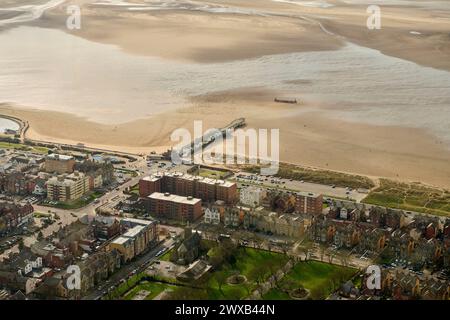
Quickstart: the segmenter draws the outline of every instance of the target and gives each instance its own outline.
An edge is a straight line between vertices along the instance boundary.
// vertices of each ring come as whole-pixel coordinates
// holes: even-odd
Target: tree
[[[227,279],[227,275],[223,272],[217,272],[215,276],[215,280],[217,281],[220,293],[225,297],[225,295],[222,289],[223,285],[225,284]]]
[[[21,252],[24,248],[25,247],[23,238],[20,238],[19,242],[18,243],[18,247]]]
[[[37,236],[37,240],[40,241],[44,238],[42,231],[39,231],[38,235]]]
[[[326,247],[322,246],[320,246],[320,257],[321,261],[323,261],[325,254],[327,250]]]
[[[348,255],[344,253],[345,254],[341,254],[340,257],[341,262],[343,266],[348,266],[349,262],[349,260]]]
[[[248,275],[249,279],[251,279],[255,281],[258,285],[262,283],[264,281],[266,274],[270,271],[268,266],[267,264],[263,264],[261,265],[253,268],[249,271]]]
[[[336,251],[332,251],[331,253],[330,251],[328,258],[329,256],[329,263],[332,264],[333,262],[333,260],[336,255]]]

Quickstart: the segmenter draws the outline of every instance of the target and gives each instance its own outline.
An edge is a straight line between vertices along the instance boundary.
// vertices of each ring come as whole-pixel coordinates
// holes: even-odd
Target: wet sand
[[[63,6],[49,10],[43,18],[34,25],[60,29],[80,37],[97,42],[116,45],[131,53],[200,63],[217,62],[259,57],[263,55],[282,53],[335,49],[347,41],[378,50],[382,53],[440,69],[450,70],[450,42],[448,36],[450,29],[450,5],[440,3],[436,5],[422,1],[409,1],[397,2],[397,5],[388,5],[389,1],[380,6],[382,10],[381,30],[368,30],[366,26],[368,1],[341,1],[329,0],[330,7],[324,7],[266,0],[218,0],[181,2],[180,7],[173,6],[169,8],[158,6],[151,6],[151,10],[144,9],[150,4],[142,0],[127,1],[138,5],[133,7],[108,5],[92,5],[101,1],[78,0],[68,0],[65,5],[76,4],[81,5],[83,17],[83,26],[81,30],[69,31],[65,26],[66,13]],[[321,3],[316,0],[309,3]]]
[[[68,143],[84,143],[88,146],[134,153],[154,151],[161,152],[175,144],[169,138],[174,128],[186,128],[192,132],[194,120],[203,120],[203,129],[223,127],[234,119],[233,113],[239,110],[239,114],[247,119],[248,128],[280,128],[280,161],[377,177],[385,177],[407,181],[416,181],[441,187],[450,188],[450,151],[435,138],[422,130],[390,126],[376,126],[343,121],[328,118],[320,111],[291,112],[290,107],[274,103],[267,99],[272,96],[265,91],[257,94],[258,89],[253,89],[253,99],[249,100],[249,91],[228,92],[194,98],[193,106],[145,119],[118,125],[108,125],[91,122],[69,114],[45,111],[17,109],[4,106],[0,107],[0,113],[12,115],[29,121],[31,128],[27,134],[27,138],[49,141]]]

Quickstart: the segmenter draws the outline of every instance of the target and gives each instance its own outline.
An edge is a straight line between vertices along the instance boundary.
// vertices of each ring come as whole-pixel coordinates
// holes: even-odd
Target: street
[[[105,291],[112,290],[120,284],[122,280],[127,278],[132,275],[137,274],[143,271],[153,262],[159,258],[155,256],[161,249],[168,248],[174,244],[174,240],[170,238],[165,240],[154,248],[149,251],[135,260],[121,267],[121,269],[115,273],[106,281],[84,297],[83,296],[83,300],[98,300],[104,295]]]
[[[255,175],[247,172],[240,172],[234,175],[234,178],[237,182],[239,186],[246,185],[252,185],[268,187],[295,191],[300,192],[309,192],[319,194],[323,194],[324,198],[329,197],[341,198],[345,199],[349,198],[359,202],[367,196],[367,193],[360,192],[356,190],[350,190],[346,188],[321,184],[300,181],[280,178],[257,176],[258,180],[254,179],[250,179],[250,177],[255,177]],[[237,175],[243,176],[247,178],[238,178]]]

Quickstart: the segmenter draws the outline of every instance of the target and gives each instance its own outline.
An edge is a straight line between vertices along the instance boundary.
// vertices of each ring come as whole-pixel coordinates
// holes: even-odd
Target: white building
[[[346,220],[348,219],[348,210],[345,208],[341,208],[340,213],[340,218]]]
[[[204,222],[208,224],[213,224],[217,225],[220,224],[220,212],[215,208],[209,209],[211,208],[207,208],[205,211],[204,218]]]
[[[241,204],[246,205],[244,206],[255,207],[260,206],[262,201],[266,195],[266,191],[260,188],[254,187],[248,187],[240,190],[240,200]]]

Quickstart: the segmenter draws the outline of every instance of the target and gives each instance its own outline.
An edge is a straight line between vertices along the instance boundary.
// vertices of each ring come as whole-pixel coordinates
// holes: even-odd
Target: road
[[[78,209],[69,210],[33,204],[34,212],[50,213],[56,214],[61,218],[56,222],[41,230],[45,239],[48,237],[54,232],[65,226],[69,225],[85,215],[94,215],[97,208],[108,203],[115,198],[123,195],[123,191],[127,188],[136,185],[142,177],[156,172],[166,170],[183,171],[185,172],[188,167],[184,165],[181,165],[169,168],[170,161],[160,161],[149,166],[148,165],[146,159],[140,156],[136,162],[128,162],[123,169],[134,170],[139,174],[135,177],[133,177],[128,181],[98,198],[98,201],[92,202],[86,206]],[[25,246],[30,246],[37,241],[37,235],[34,234],[23,238]],[[11,252],[20,252],[17,244],[0,255],[0,262]],[[158,167],[158,163],[166,163],[166,167],[164,169]]]
[[[147,167],[146,162],[141,159],[133,163],[128,163],[128,167],[133,170],[138,168],[140,173],[137,177],[134,177],[117,188],[106,193],[98,199],[98,202],[92,202],[86,206],[78,209],[68,210],[34,204],[33,206],[35,212],[58,214],[59,218],[56,222],[41,230],[45,239],[48,237],[54,232],[65,226],[69,225],[77,220],[81,217],[87,214],[90,215],[95,215],[95,210],[102,205],[109,202],[113,198],[123,194],[125,189],[138,183],[139,179],[152,169]],[[26,246],[30,246],[37,241],[37,235],[34,234],[29,236],[23,237],[24,243]],[[11,252],[20,252],[17,244],[0,255],[0,262]]]
[[[81,299],[86,300],[98,300],[104,295],[105,291],[115,288],[121,283],[122,279],[126,279],[132,275],[139,273],[145,270],[150,264],[158,259],[156,256],[157,252],[164,248],[168,248],[173,245],[174,241],[173,239],[168,239],[163,242],[140,257],[126,265],[122,266],[121,269],[114,274],[106,281],[84,297]]]
[[[281,190],[290,190],[300,192],[309,192],[318,194],[322,194],[326,197],[342,198],[347,199],[352,199],[359,202],[367,196],[367,193],[359,192],[356,190],[351,190],[341,187],[335,187],[327,185],[307,182],[302,182],[302,181],[277,178],[275,179],[280,183],[271,182],[272,178],[270,176],[266,182],[264,176],[258,176],[262,180],[254,180],[238,178],[237,175],[248,177],[256,176],[253,174],[245,172],[240,172],[234,175],[234,178],[240,187],[244,184],[249,185],[257,185],[272,188],[277,188]]]

